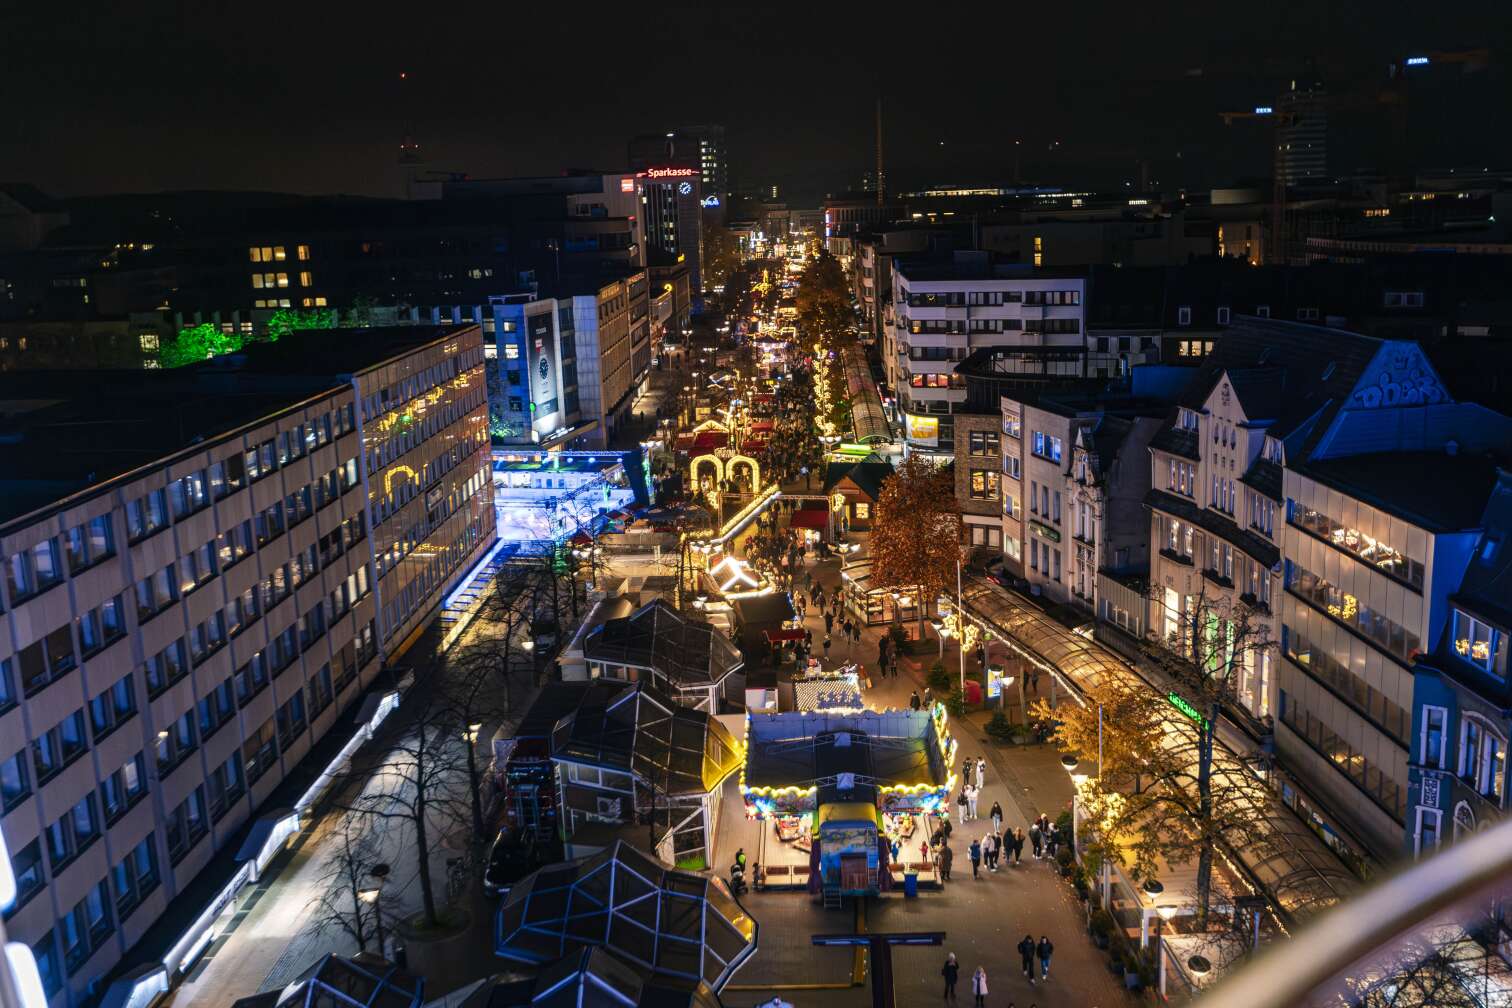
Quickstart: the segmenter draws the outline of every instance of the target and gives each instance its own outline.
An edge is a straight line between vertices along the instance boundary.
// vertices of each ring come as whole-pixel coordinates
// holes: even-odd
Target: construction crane
[[[1232,126],[1236,120],[1259,120],[1274,123],[1275,135],[1272,142],[1273,154],[1273,187],[1271,203],[1270,225],[1266,253],[1268,263],[1281,264],[1284,251],[1284,238],[1283,233],[1286,216],[1287,188],[1281,131],[1296,121],[1297,116],[1294,110],[1278,110],[1273,105],[1261,105],[1247,111],[1234,111],[1219,113],[1225,126]]]

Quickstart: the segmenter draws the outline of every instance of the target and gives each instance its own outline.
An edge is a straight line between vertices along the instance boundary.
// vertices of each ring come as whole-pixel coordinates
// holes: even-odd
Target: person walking
[[[1015,833],[1014,854],[1015,865],[1021,863],[1021,859],[1026,839],[1025,832],[1022,828],[1018,828]]]
[[[980,789],[980,785],[976,785],[968,788],[966,794],[967,794],[969,815],[971,820],[975,820],[979,819],[978,804]]]
[[[948,841],[942,843],[939,856],[941,877],[943,881],[950,881],[950,876],[953,859],[953,849],[949,846]]]
[[[976,788],[980,791],[985,785],[986,762],[984,757],[979,756],[976,761]]]
[[[1000,854],[1001,837],[995,832],[986,835],[984,854],[984,858],[990,872],[995,873],[997,869],[998,861]]]
[[[1032,986],[1034,982],[1034,959],[1037,947],[1031,935],[1026,934],[1017,947],[1021,957],[1023,971]]]
[[[977,840],[973,840],[969,846],[968,851],[969,859],[971,863],[974,880],[980,880],[979,872],[982,856],[982,847],[981,842]]]
[[[1037,947],[1037,955],[1040,962],[1042,980],[1047,980],[1054,947],[1046,935],[1042,935]]]
[[[822,643],[825,659],[828,660],[832,643],[832,639],[830,633],[826,631]]]
[[[835,620],[835,614],[832,612],[826,612],[824,616],[824,622],[827,635],[833,631]]]
[[[995,800],[989,812],[989,816],[992,821],[994,832],[1001,833],[1002,827],[1003,812],[999,803]]]
[[[958,796],[956,803],[957,807],[957,815],[960,821],[964,822],[969,821],[968,811],[969,807],[968,798],[964,787]]]
[[[911,694],[909,703],[912,711],[919,711],[921,708],[921,699],[916,689]]]
[[[987,977],[984,967],[978,966],[972,978],[972,991],[974,998],[974,1008],[985,1008],[985,1000],[988,993]]]
[[[941,975],[944,980],[944,999],[954,1001],[956,996],[955,991],[960,968],[955,954],[950,952],[941,970]]]
[[[1042,834],[1037,820],[1031,824],[1029,831],[1029,836],[1032,846],[1033,857],[1040,858],[1042,850]]]
[[[925,708],[932,710],[933,702],[932,693],[929,687],[926,687],[923,696],[923,703]]]

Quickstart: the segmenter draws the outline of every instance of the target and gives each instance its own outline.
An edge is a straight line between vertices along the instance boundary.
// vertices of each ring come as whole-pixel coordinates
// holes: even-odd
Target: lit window
[[[297,258],[301,261],[308,261],[310,257],[310,246],[301,244],[296,247]]]
[[[281,288],[285,288],[289,286],[289,277],[287,273],[277,273],[276,278],[277,286]]]
[[[302,271],[299,275],[299,286],[306,287],[312,286],[312,273],[308,271]]]
[[[327,298],[323,296],[318,296],[314,299],[316,307],[326,307],[328,304]]]
[[[285,247],[281,246],[273,247],[273,255],[272,257],[274,261],[284,261],[287,257]]]
[[[155,333],[142,333],[139,337],[140,348],[144,351],[157,351],[159,348],[159,336]]]

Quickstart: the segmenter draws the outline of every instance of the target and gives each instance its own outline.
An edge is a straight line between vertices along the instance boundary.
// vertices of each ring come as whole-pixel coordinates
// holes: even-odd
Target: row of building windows
[[[1294,628],[1283,623],[1281,630],[1283,653],[1333,692],[1371,720],[1404,747],[1409,745],[1410,713],[1368,683],[1344,663],[1334,658],[1327,650],[1316,645]]]
[[[1356,632],[1402,663],[1410,665],[1420,651],[1420,641],[1417,635],[1369,606],[1362,604],[1357,597],[1288,559],[1286,563],[1286,586],[1292,593]]]
[[[1304,707],[1284,689],[1279,693],[1281,719],[1336,768],[1350,778],[1376,804],[1400,824],[1405,823],[1406,795],[1402,785],[1362,753],[1356,750],[1325,722]]]
[[[1385,574],[1420,592],[1423,586],[1424,568],[1421,562],[1407,556],[1404,552],[1365,533],[1346,526],[1320,511],[1292,500],[1287,500],[1287,517],[1289,523],[1312,534]]]

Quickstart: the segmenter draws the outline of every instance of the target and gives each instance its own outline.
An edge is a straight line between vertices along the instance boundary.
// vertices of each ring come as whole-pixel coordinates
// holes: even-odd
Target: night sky
[[[394,151],[410,123],[433,166],[481,177],[621,167],[628,136],[706,120],[727,125],[733,181],[780,185],[795,202],[854,187],[872,162],[873,101],[884,98],[891,187],[1012,181],[1016,162],[1022,179],[1080,187],[1137,184],[1141,159],[1165,189],[1268,175],[1267,131],[1253,124],[1224,128],[1216,113],[1268,103],[1312,59],[1331,90],[1365,97],[1333,118],[1329,167],[1337,172],[1380,165],[1390,152],[1386,120],[1367,97],[1385,84],[1387,64],[1417,51],[1490,47],[1493,66],[1472,78],[1444,66],[1414,90],[1409,133],[1413,161],[1431,167],[1512,167],[1509,74],[1512,5],[1505,2],[1161,4],[919,4],[851,4],[493,3],[160,3],[81,5],[24,1],[0,12],[0,180],[30,182],[58,195],[188,188],[227,188],[392,195],[399,186]]]

